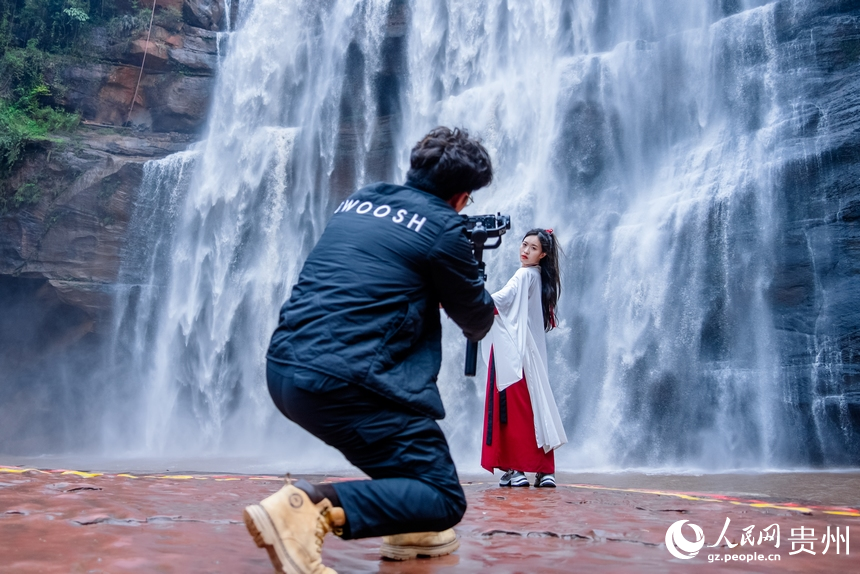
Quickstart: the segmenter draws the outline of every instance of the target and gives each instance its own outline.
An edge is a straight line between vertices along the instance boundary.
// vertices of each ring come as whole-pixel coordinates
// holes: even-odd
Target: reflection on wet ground
[[[558,477],[568,483],[582,483],[624,488],[652,489],[721,494],[746,498],[777,499],[836,506],[860,506],[860,470],[846,471],[816,472],[781,472],[704,474],[699,475],[625,473],[560,473]]]
[[[826,505],[860,506],[860,468],[847,470],[701,473],[679,472],[658,473],[629,471],[593,472],[557,472],[558,479],[567,483],[591,484],[611,487],[704,492],[751,498],[786,499]],[[27,457],[0,455],[0,464],[37,468],[58,468],[97,469],[101,472],[115,472],[215,473],[226,472],[239,474],[280,475],[288,469],[297,474],[317,476],[360,477],[364,475],[343,461],[343,467],[333,467],[324,474],[295,467],[287,461],[262,460],[258,457],[207,457],[195,459],[149,458],[130,459],[70,456]],[[461,481],[493,483],[502,474],[497,472],[494,479],[488,472],[461,472]]]
[[[501,489],[487,475],[463,477],[470,509],[457,529],[462,548],[449,557],[400,563],[379,560],[379,538],[348,542],[329,536],[324,547],[324,562],[340,572],[424,573],[447,572],[566,572],[588,570],[599,572],[686,572],[702,567],[718,572],[860,572],[860,509],[842,504],[857,493],[858,473],[806,473],[755,475],[665,476],[641,474],[558,474],[558,489]],[[241,520],[241,509],[275,491],[283,482],[274,476],[155,473],[98,473],[31,470],[21,467],[0,467],[0,570],[20,572],[271,572],[267,556],[252,543]],[[696,542],[695,525],[705,536],[696,555],[680,552],[684,558],[673,557],[667,546],[667,529],[682,520],[689,524],[677,526],[687,543]],[[342,480],[335,477],[310,476],[314,480]]]

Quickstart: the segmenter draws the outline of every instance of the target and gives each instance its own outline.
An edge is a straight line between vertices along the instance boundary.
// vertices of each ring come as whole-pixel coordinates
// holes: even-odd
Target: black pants
[[[343,539],[360,538],[410,532],[439,531],[452,527],[460,521],[466,509],[466,502],[445,437],[435,420],[414,413],[357,385],[331,378],[313,371],[270,363],[267,369],[268,388],[277,407],[285,416],[326,443],[341,451],[348,460],[373,479],[338,483],[334,486],[347,518]]]

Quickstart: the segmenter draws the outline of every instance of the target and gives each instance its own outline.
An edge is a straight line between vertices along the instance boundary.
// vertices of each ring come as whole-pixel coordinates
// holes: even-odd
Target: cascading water
[[[279,308],[336,200],[358,186],[381,178],[402,181],[412,144],[436,124],[463,126],[484,139],[496,167],[495,184],[476,193],[474,212],[510,212],[515,226],[501,250],[488,255],[489,287],[496,289],[515,271],[518,237],[534,225],[553,227],[566,252],[560,327],[548,336],[552,377],[571,443],[557,453],[560,468],[761,468],[849,461],[857,441],[839,387],[832,338],[818,330],[804,339],[816,364],[805,374],[786,364],[790,347],[773,302],[781,240],[787,232],[778,207],[782,165],[820,153],[803,145],[831,138],[824,121],[813,138],[799,141],[810,115],[792,72],[814,47],[814,41],[779,42],[779,28],[807,8],[804,2],[575,1],[436,0],[332,0],[328,2],[256,0],[246,8],[227,46],[205,140],[193,151],[150,164],[135,220],[139,237],[129,243],[124,272],[128,285],[118,301],[116,368],[126,372],[125,402],[138,405],[137,435],[123,436],[123,445],[148,452],[255,451],[306,439],[303,433],[282,423],[265,392],[264,353]],[[462,377],[462,341],[452,324],[447,324],[441,388],[449,413],[445,423],[459,465],[477,468],[483,380]]]
[[[709,26],[709,9],[689,3],[497,3],[450,2],[412,20],[410,59],[416,133],[435,123],[467,125],[484,135],[499,170],[494,191],[479,194],[477,209],[511,211],[521,233],[533,223],[555,228],[568,253],[562,328],[549,338],[560,397],[573,444],[558,453],[561,466],[700,466],[758,466],[770,464],[775,359],[766,327],[771,321],[761,296],[768,271],[765,259],[771,248],[766,169],[751,164],[765,155],[767,133],[732,125],[716,89],[738,89],[747,81],[760,90],[763,121],[778,119],[768,88],[768,33],[774,33],[767,6]],[[715,86],[713,58],[722,51],[743,52],[750,41],[762,42],[762,64],[747,66],[731,86]],[[496,287],[513,272],[515,240],[490,263]],[[467,428],[478,413],[472,412],[460,424]]]
[[[139,409],[133,427],[142,431],[118,434],[128,449],[162,454],[244,450],[246,445],[260,443],[274,415],[264,383],[264,352],[280,306],[305,257],[325,222],[329,184],[342,141],[339,132],[343,75],[350,74],[359,89],[374,72],[380,58],[363,58],[363,70],[347,69],[348,47],[356,44],[363,54],[379,53],[387,3],[371,2],[356,9],[353,2],[316,3],[257,0],[242,17],[242,29],[229,39],[211,111],[208,136],[192,153],[150,164],[135,217],[139,232],[129,241],[123,275],[130,283],[119,299],[114,372],[124,371]],[[365,131],[372,134],[376,112],[371,102],[351,102],[358,115],[365,114]],[[170,176],[183,161],[193,161],[193,175]],[[176,209],[163,209],[164,196],[178,197]],[[149,277],[136,284],[135,275],[142,272]],[[169,244],[169,256],[165,257],[161,242]],[[357,132],[360,142],[369,139]]]

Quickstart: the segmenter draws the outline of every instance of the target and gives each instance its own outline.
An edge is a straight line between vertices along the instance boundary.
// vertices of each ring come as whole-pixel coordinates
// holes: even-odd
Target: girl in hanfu
[[[494,325],[482,344],[484,358],[488,365],[487,395],[485,405],[481,466],[491,472],[497,468],[504,471],[499,486],[530,486],[524,472],[535,472],[535,487],[555,487],[554,449],[568,442],[549,383],[545,334],[556,326],[555,309],[560,291],[560,277],[558,265],[559,250],[552,229],[532,229],[525,234],[520,249],[521,267],[502,289],[493,294],[497,314]]]

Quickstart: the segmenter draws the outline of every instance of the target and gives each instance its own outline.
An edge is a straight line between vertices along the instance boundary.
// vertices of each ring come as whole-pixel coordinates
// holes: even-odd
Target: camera
[[[463,215],[465,222],[467,237],[472,244],[474,249],[479,248],[480,252],[476,250],[475,254],[479,264],[482,263],[482,253],[483,249],[494,249],[500,246],[502,237],[510,227],[510,216],[498,213],[494,215],[475,215],[473,216]],[[485,244],[486,240],[492,237],[496,237],[497,241],[493,244],[489,245]]]

